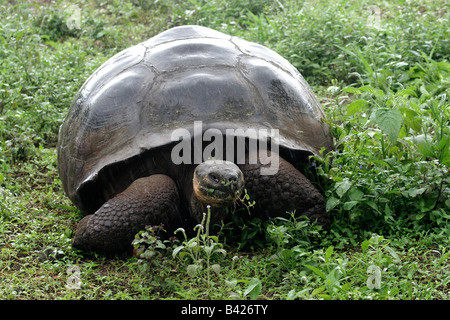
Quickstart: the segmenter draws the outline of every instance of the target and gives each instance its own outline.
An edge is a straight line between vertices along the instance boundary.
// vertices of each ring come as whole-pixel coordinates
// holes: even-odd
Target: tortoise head
[[[219,160],[207,160],[197,166],[194,172],[193,183],[193,187],[194,193],[198,200],[213,207],[227,207],[232,205],[240,196],[244,188],[244,175],[237,165],[232,162]]]

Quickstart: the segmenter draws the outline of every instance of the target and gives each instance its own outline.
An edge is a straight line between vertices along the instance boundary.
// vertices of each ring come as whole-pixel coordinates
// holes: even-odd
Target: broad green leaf
[[[349,193],[349,199],[353,201],[360,201],[364,195],[364,193],[360,190],[357,188],[355,187],[350,189],[348,195]]]
[[[416,145],[419,151],[422,155],[426,157],[430,157],[434,158],[436,157],[435,153],[434,146],[433,144],[427,141],[422,141],[424,142],[421,142]]]
[[[419,89],[422,94],[426,96],[431,96],[430,93],[429,93],[424,85],[421,85]]]
[[[334,248],[335,247],[331,246],[329,247],[328,247],[325,253],[325,261],[328,262],[332,254],[333,254]]]
[[[316,267],[313,267],[315,266],[305,264],[305,268],[306,267],[318,275],[323,279],[324,279],[325,281],[326,277],[325,273]]]
[[[379,212],[379,211],[378,207],[376,203],[372,201],[365,201],[364,203],[373,209],[377,212]]]
[[[391,210],[388,203],[386,203],[385,206],[385,210],[384,210],[386,215],[390,215],[391,214]]]
[[[321,286],[323,287],[320,287],[312,291],[311,295],[314,296],[314,295],[318,295],[326,289],[326,286]]]
[[[216,243],[220,242],[219,241],[217,236],[211,235],[210,234],[209,238]]]
[[[445,155],[447,156],[441,158],[440,162],[448,167],[450,167],[450,154]]]
[[[181,246],[179,246],[173,250],[172,256],[175,258],[179,252],[185,248],[182,244]]]
[[[247,288],[244,292],[244,296],[245,296],[249,295],[252,300],[256,300],[258,296],[262,289],[262,285],[260,280],[257,278],[252,278]]]
[[[427,188],[425,187],[421,188],[412,188],[402,193],[410,197],[415,197],[422,194],[426,191]]]
[[[380,128],[388,137],[393,144],[396,141],[398,137],[402,123],[403,118],[400,110],[396,109],[378,109],[375,114],[375,119],[376,123]]]
[[[219,253],[223,255],[224,256],[226,256],[226,250],[221,248],[217,249],[216,249],[212,252],[215,253]]]
[[[197,272],[199,269],[199,265],[192,264],[187,266],[187,274],[191,277],[195,276]]]
[[[362,108],[366,103],[366,101],[361,99],[354,101],[347,106],[347,115],[349,116],[353,115],[358,112],[360,112]]]
[[[422,128],[422,118],[418,117],[414,117],[411,121],[408,122],[408,126],[412,128],[415,132],[421,132]]]
[[[393,164],[389,162],[384,160],[377,160],[379,159],[372,161],[376,164],[378,164],[382,166],[391,167],[391,169],[393,165],[391,165]]]
[[[404,120],[407,126],[411,128],[415,131],[419,133],[422,129],[422,119],[416,111],[412,109],[408,108],[404,107],[406,108],[400,108],[400,110],[403,114],[404,116]]]
[[[23,32],[19,31],[17,33],[16,31],[15,37],[17,41],[18,41],[23,38],[24,34]]]
[[[162,249],[166,249],[166,245],[163,243],[158,241],[156,244],[156,248]]]
[[[211,269],[217,274],[215,275],[219,275],[220,273],[220,265],[218,264],[213,264],[212,266],[211,264]]]
[[[439,161],[443,164],[449,166],[450,164],[450,137],[447,135],[443,135],[440,142],[438,146],[440,153]]]
[[[342,198],[345,193],[349,190],[352,184],[347,177],[343,181],[336,183],[336,192],[339,197]]]
[[[399,108],[399,110],[405,114],[405,118],[407,119],[411,119],[419,115],[418,114],[415,110],[414,110],[410,108],[406,107],[402,107],[404,108]]]
[[[363,92],[357,88],[352,87],[348,87],[346,89],[345,87],[342,91],[356,94],[360,94]]]
[[[373,69],[370,65],[366,58],[364,56],[359,50],[355,48],[357,50],[355,50],[357,54],[358,57],[363,64],[366,69],[367,73],[370,75],[374,74],[374,70]]]
[[[450,140],[447,135],[443,135],[439,143],[438,148],[440,152],[444,152],[448,150],[449,150],[450,144]]]
[[[331,296],[328,294],[318,294],[319,297],[325,300],[331,300]]]
[[[385,248],[390,254],[394,259],[396,263],[401,264],[401,260],[397,254],[391,247],[387,246]]]
[[[356,205],[358,204],[358,201],[347,201],[349,202],[345,202],[343,207],[345,211],[346,210],[348,211],[350,210]]]
[[[403,89],[399,91],[394,95],[397,96],[413,96],[417,97],[417,96],[416,92],[412,89],[408,88],[404,89]]]
[[[341,291],[345,292],[350,290],[350,287],[351,289],[350,283],[345,283],[343,286],[342,284]]]
[[[238,280],[234,279],[229,281],[227,280],[225,280],[225,282],[226,286],[230,289],[232,289],[237,285],[237,281]]]
[[[327,274],[327,278],[325,282],[329,287],[330,287],[334,286],[338,281],[337,277],[336,276],[336,268],[332,270]]]
[[[370,86],[363,86],[359,88],[360,91],[367,92],[371,94],[376,95],[382,97],[384,97],[384,93],[383,92],[381,89],[377,89]]]
[[[408,66],[408,63],[401,61],[402,62],[398,62],[393,65],[395,68],[399,68],[403,66]]]
[[[198,243],[194,238],[190,240],[187,244],[187,245],[189,248],[193,248],[198,246]]]
[[[295,289],[293,289],[289,291],[286,298],[288,300],[293,300],[297,298],[298,296]]]
[[[340,200],[334,197],[330,197],[327,201],[326,206],[326,211],[328,212],[335,208],[338,204],[339,204]]]
[[[297,292],[295,289],[290,290],[287,295],[286,299],[289,300],[294,300],[300,296],[304,293],[309,292],[311,288],[306,288],[302,290]]]
[[[184,257],[191,255],[187,252],[185,251],[183,251],[179,253],[178,256],[180,259],[184,259]]]
[[[369,247],[370,245],[370,241],[368,240],[364,240],[366,241],[363,241],[361,245],[363,253],[365,253]]]

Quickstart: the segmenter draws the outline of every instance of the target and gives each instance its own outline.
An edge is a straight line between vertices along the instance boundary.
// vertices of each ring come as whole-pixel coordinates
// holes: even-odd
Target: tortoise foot
[[[162,224],[166,227],[181,225],[181,218],[178,211],[179,201],[178,193],[174,181],[165,175],[155,175],[139,179],[134,182],[124,191],[108,201],[93,214],[85,217],[78,224],[72,246],[87,251],[92,251],[106,253],[120,253],[132,249],[131,243],[137,233],[148,225],[158,225]]]

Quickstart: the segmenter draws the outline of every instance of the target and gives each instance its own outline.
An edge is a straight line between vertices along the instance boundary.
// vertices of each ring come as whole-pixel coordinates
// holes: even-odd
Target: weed
[[[208,206],[207,211],[203,216],[202,222],[193,229],[197,231],[197,236],[188,240],[185,230],[182,228],[177,229],[174,233],[181,232],[184,237],[184,242],[173,250],[173,257],[179,257],[181,262],[186,257],[190,258],[190,263],[187,267],[187,272],[189,276],[193,277],[200,273],[205,266],[207,278],[207,286],[210,291],[211,287],[211,270],[218,276],[220,273],[220,263],[211,264],[213,256],[220,255],[226,256],[226,252],[216,236],[211,235],[209,234],[211,211],[210,206]]]
[[[159,266],[158,262],[158,258],[161,258],[162,254],[161,251],[166,250],[167,248],[165,243],[160,239],[159,234],[164,231],[163,226],[159,225],[160,226],[146,226],[145,230],[140,231],[139,233],[135,235],[135,238],[132,242],[133,248],[133,253],[137,258],[147,262],[154,265],[155,267]]]

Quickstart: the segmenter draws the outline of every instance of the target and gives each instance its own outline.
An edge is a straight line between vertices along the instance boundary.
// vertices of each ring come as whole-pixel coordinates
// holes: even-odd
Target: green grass
[[[373,3],[369,1],[313,1],[225,0],[104,1],[84,0],[76,3],[80,12],[79,28],[69,28],[67,22],[75,10],[70,1],[18,3],[0,0],[0,298],[8,299],[450,299],[449,241],[450,237],[450,120],[449,5],[438,1],[404,1]],[[171,27],[185,24],[199,24],[266,45],[278,52],[298,68],[312,86],[323,106],[337,142],[337,151],[314,159],[311,167],[320,177],[319,187],[326,196],[328,210],[335,220],[329,233],[303,220],[252,221],[244,226],[236,216],[233,224],[225,226],[217,238],[201,231],[195,238],[165,244],[153,237],[136,243],[152,260],[127,256],[107,258],[99,255],[84,255],[70,246],[76,225],[81,216],[63,193],[57,172],[56,146],[58,129],[76,92],[88,76],[113,54]],[[375,286],[373,270],[380,272],[380,286]]]

